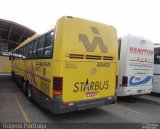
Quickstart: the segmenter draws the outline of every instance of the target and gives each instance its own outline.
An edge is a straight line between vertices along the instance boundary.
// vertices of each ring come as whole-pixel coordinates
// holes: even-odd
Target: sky
[[[42,33],[46,31],[50,28],[55,25],[56,21],[62,16],[71,16],[83,18],[103,23],[114,26],[117,30],[118,37],[121,37],[125,35],[130,34],[134,35],[141,36],[150,40],[155,43],[160,43],[160,0],[0,0],[0,18],[16,22],[32,29],[39,33]]]

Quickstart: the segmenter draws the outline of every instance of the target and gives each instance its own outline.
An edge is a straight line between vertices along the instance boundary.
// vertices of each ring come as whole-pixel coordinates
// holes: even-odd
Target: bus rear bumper
[[[117,96],[126,96],[137,95],[150,94],[152,90],[152,86],[138,86],[136,87],[119,87],[117,90]]]
[[[70,103],[63,103],[62,100],[56,100],[56,99],[51,102],[51,112],[55,113],[56,114],[60,114],[74,111],[81,110],[89,109],[98,107],[106,105],[115,103],[117,100],[116,96],[112,97],[110,97],[101,99],[93,100],[82,101]]]

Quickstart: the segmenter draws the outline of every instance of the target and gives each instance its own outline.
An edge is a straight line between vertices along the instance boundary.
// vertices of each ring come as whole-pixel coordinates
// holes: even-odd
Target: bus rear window
[[[52,32],[47,34],[46,33],[45,40],[45,45],[44,52],[44,56],[49,57],[52,55],[53,41],[54,33]]]

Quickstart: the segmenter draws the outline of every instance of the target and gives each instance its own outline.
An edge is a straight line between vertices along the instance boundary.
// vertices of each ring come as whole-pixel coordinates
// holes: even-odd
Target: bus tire
[[[23,80],[22,85],[22,89],[25,95],[27,95],[27,82]]]
[[[12,70],[11,75],[14,81],[16,81],[14,72]]]
[[[14,72],[12,70],[11,75],[13,79],[14,76]]]
[[[30,102],[31,101],[32,102],[33,101],[32,88],[30,84],[29,83],[27,90],[27,96]]]

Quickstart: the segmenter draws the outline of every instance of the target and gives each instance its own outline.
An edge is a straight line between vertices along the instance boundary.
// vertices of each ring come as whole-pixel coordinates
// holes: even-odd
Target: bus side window
[[[16,50],[14,53],[14,57],[16,57]]]
[[[51,32],[47,34],[46,33],[45,40],[45,52],[44,53],[46,57],[51,57],[52,56],[53,42],[54,32],[53,31]]]
[[[24,46],[26,47],[26,50],[25,57],[28,58],[29,46],[29,45]]]
[[[15,51],[14,54],[15,58],[17,54],[17,51]]]
[[[20,48],[19,51],[19,57],[22,58],[22,48]]]
[[[45,36],[44,35],[38,38],[37,49],[37,56],[38,58],[43,57],[44,51],[44,44]]]
[[[26,52],[27,48],[25,44],[24,49],[24,60],[26,57]]]
[[[23,51],[24,51],[23,47],[19,49],[20,51],[20,58],[23,58]]]
[[[29,45],[29,58],[32,58],[33,47],[33,43],[32,41]]]
[[[19,48],[17,51],[16,49],[16,55],[17,53],[16,57],[20,57],[20,53]]]
[[[33,58],[36,58],[36,50],[37,44],[37,40],[34,40],[33,43]]]
[[[26,58],[27,48],[25,44],[24,49],[24,60]]]
[[[24,47],[20,48],[22,49],[21,58],[24,58]]]

